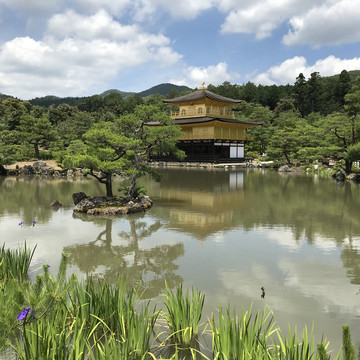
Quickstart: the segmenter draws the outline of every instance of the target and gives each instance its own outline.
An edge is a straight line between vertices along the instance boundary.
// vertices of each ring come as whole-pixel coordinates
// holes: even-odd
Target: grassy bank
[[[1,348],[8,351],[8,355],[15,359],[39,360],[58,359],[184,359],[278,359],[339,359],[340,353],[330,353],[329,342],[325,339],[319,344],[315,344],[313,331],[305,328],[300,336],[294,331],[289,330],[287,334],[282,333],[274,320],[273,313],[266,308],[261,312],[253,313],[251,309],[239,313],[229,306],[225,308],[220,304],[209,319],[202,319],[202,311],[205,299],[205,295],[195,289],[184,293],[182,286],[171,290],[165,283],[163,295],[164,305],[161,309],[152,308],[151,301],[142,300],[139,288],[128,288],[125,281],[120,278],[114,286],[88,278],[84,281],[79,281],[76,276],[66,277],[67,256],[63,254],[57,277],[50,276],[48,265],[43,266],[35,281],[31,282],[26,275],[34,251],[25,247],[16,251],[5,250],[4,246],[0,254],[0,330]],[[355,359],[355,350],[351,342],[349,327],[343,326],[343,358],[347,360]],[[205,345],[204,338],[210,339],[209,345]]]

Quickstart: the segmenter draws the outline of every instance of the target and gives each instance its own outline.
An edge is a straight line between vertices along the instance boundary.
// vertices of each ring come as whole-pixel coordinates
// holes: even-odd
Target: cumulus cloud
[[[190,0],[174,1],[176,2],[165,0],[120,0],[116,1],[112,0],[75,0],[85,9],[90,9],[93,11],[104,9],[113,14],[119,16],[124,12],[130,13],[135,20],[141,21],[146,20],[147,17],[152,16],[160,10],[165,11],[175,18],[190,19],[194,19],[203,11],[213,7],[216,0]]]
[[[221,10],[228,13],[221,29],[223,33],[238,33],[255,34],[257,39],[263,39],[269,37],[282,24],[287,23],[291,29],[283,38],[284,45],[295,45],[302,44],[314,46],[333,45],[355,42],[360,40],[360,29],[358,25],[358,20],[360,16],[360,0],[285,0],[279,1],[265,0],[245,1],[241,2],[234,0],[217,0],[217,7]]]
[[[12,94],[22,98],[29,98],[46,94],[53,94],[61,96],[76,96],[88,94],[94,89],[105,85],[110,81],[122,70],[128,68],[150,63],[155,64],[157,68],[171,66],[180,60],[181,56],[172,50],[169,39],[164,36],[145,33],[138,26],[124,26],[114,20],[106,13],[102,11],[90,17],[82,16],[70,11],[64,14],[57,15],[49,20],[47,32],[43,39],[37,41],[29,37],[20,37],[4,43],[0,48],[0,92]]]
[[[131,41],[137,38],[141,32],[139,27],[136,25],[123,25],[113,19],[104,9],[91,16],[87,16],[81,15],[72,10],[69,10],[64,13],[55,15],[49,20],[46,34],[61,38],[68,37],[80,39],[84,40],[101,39],[123,41]],[[160,36],[164,42],[169,42],[165,38]]]
[[[184,68],[183,73],[181,79],[173,79],[169,82],[179,85],[186,85],[192,87],[200,87],[203,81],[207,84],[219,85],[225,81],[233,80],[239,77],[239,75],[235,73],[229,73],[225,62],[221,62],[216,65],[211,65],[207,67],[202,67],[188,66]]]
[[[102,9],[106,10],[106,11],[115,16],[119,16],[124,11],[132,5],[135,7],[138,0],[115,0],[117,1],[111,0],[74,0],[79,5],[85,10],[89,12],[96,12]]]
[[[270,36],[277,27],[290,18],[300,13],[301,14],[306,13],[310,7],[311,8],[317,4],[322,4],[327,0],[284,0],[280,1],[264,0],[258,0],[250,2],[245,1],[245,2],[219,0],[220,2],[220,8],[229,11],[229,12],[222,27],[222,32],[227,33],[242,33],[255,34],[257,39],[262,39]]]
[[[360,58],[346,59],[341,59],[331,55],[324,59],[320,59],[312,65],[308,65],[306,58],[301,56],[297,56],[286,60],[277,66],[270,67],[266,72],[259,74],[250,80],[258,84],[266,85],[277,84],[290,84],[294,83],[297,76],[302,72],[307,79],[312,72],[318,71],[321,76],[329,76],[341,73],[342,70],[360,70]]]
[[[340,1],[329,1],[321,6],[310,9],[309,11],[302,15],[291,18],[289,22],[292,28],[287,35],[284,36],[283,41],[285,45],[308,44],[316,47],[323,45],[338,45],[338,44],[355,42],[360,40],[360,29],[358,24],[360,16],[360,0],[342,0]]]

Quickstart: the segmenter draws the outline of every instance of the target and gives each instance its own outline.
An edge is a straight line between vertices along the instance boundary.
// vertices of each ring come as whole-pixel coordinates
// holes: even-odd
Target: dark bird
[[[262,285],[261,289],[262,293],[261,294],[261,298],[263,298],[264,300],[265,296],[265,289]]]

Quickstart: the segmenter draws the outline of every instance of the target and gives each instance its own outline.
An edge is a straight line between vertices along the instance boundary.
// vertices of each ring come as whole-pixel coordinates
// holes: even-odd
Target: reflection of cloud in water
[[[265,228],[261,227],[256,230],[261,233],[270,240],[276,243],[289,251],[295,252],[299,251],[302,245],[306,243],[305,235],[301,237],[301,242],[297,241],[291,229],[286,228],[282,227],[272,228]],[[324,251],[333,251],[337,250],[338,246],[332,239],[322,237],[318,234],[314,234],[314,240],[311,245],[315,247]],[[360,247],[360,239],[351,240],[355,246]],[[348,241],[348,239],[344,239],[344,243]]]
[[[360,298],[356,294],[357,288],[349,283],[347,279],[344,271],[339,271],[339,267],[331,262],[307,261],[300,261],[295,262],[291,259],[284,258],[279,261],[278,268],[283,276],[273,276],[265,266],[257,265],[253,266],[246,271],[220,271],[219,276],[225,289],[229,292],[239,296],[251,299],[259,299],[260,295],[260,287],[264,286],[266,290],[266,302],[272,309],[292,314],[295,316],[302,312],[311,313],[315,311],[330,313],[343,314],[347,313],[360,315],[359,302]]]
[[[330,262],[324,263],[319,263],[319,261],[299,261],[295,263],[289,259],[282,259],[279,264],[279,268],[286,276],[284,282],[284,286],[301,293],[303,296],[315,299],[326,308],[332,308],[337,307],[337,311],[343,313],[359,313],[359,299],[356,295],[354,286],[348,283],[344,270],[339,271],[339,266],[334,266]]]
[[[226,238],[224,232],[222,231],[215,233],[212,237],[213,242],[223,244]]]

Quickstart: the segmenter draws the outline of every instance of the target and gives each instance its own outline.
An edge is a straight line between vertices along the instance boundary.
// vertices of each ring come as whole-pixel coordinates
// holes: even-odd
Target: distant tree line
[[[344,70],[336,76],[322,78],[318,72],[313,72],[307,80],[301,72],[293,85],[269,86],[257,86],[250,82],[244,85],[233,84],[226,82],[218,86],[209,85],[207,89],[225,97],[244,100],[236,109],[238,119],[263,123],[263,126],[248,130],[255,140],[247,145],[247,156],[251,158],[259,158],[273,160],[290,164],[297,162],[304,164],[318,160],[324,162],[332,159],[344,161],[344,167],[347,172],[351,172],[353,162],[360,159],[360,71],[354,71],[348,72]]]
[[[348,72],[344,70],[339,75],[331,77],[323,77],[317,72],[312,73],[307,80],[302,73],[297,77],[293,85],[285,85],[257,86],[251,82],[241,85],[225,82],[218,86],[209,85],[208,90],[227,97],[244,100],[241,104],[234,108],[237,119],[262,123],[263,126],[254,128],[249,131],[254,140],[247,145],[247,156],[254,159],[268,159],[291,164],[297,162],[304,164],[318,160],[323,161],[330,159],[343,160],[346,171],[351,171],[354,160],[360,159],[360,86],[359,70]],[[190,92],[186,88],[179,90],[172,88],[167,95],[154,94],[144,98],[137,93],[125,98],[121,92],[110,92],[105,95],[97,95],[76,99],[76,104],[56,103],[59,98],[46,98],[55,102],[49,106],[43,106],[9,97],[0,97],[0,166],[17,161],[38,158],[46,159],[53,158],[62,163],[67,155],[83,151],[83,146],[88,140],[91,129],[100,128],[99,124],[111,124],[132,114],[146,112],[138,110],[141,106],[156,108],[158,111],[151,110],[153,114],[161,113],[168,114],[171,109],[163,103],[163,98],[172,98]]]

